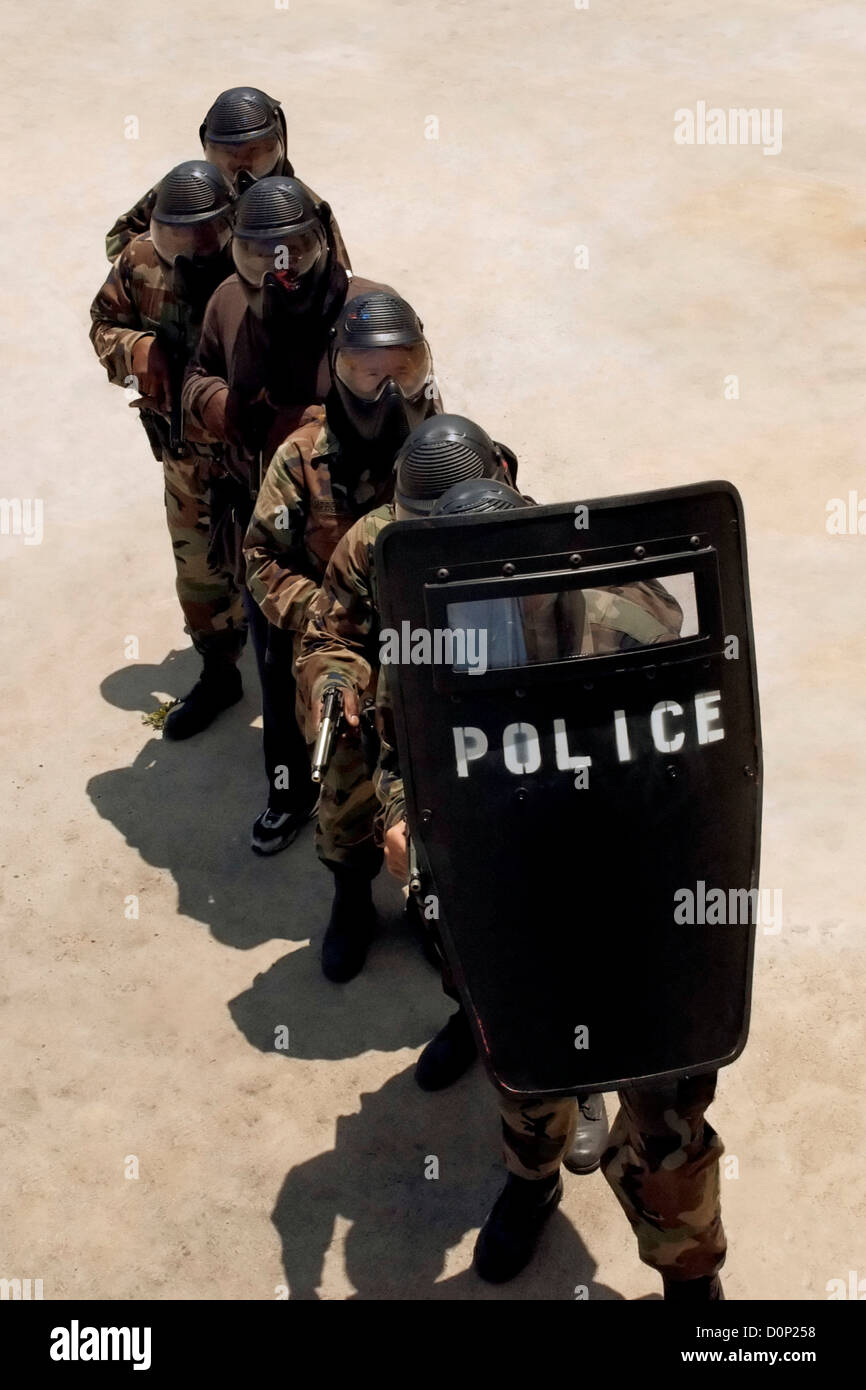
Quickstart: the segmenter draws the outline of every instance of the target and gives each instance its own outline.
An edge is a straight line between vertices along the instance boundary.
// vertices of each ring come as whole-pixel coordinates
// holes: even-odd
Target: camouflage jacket
[[[119,217],[106,235],[105,243],[107,259],[113,262],[127,244],[136,236],[148,230],[159,185],[155,185],[130,209]],[[332,224],[337,258],[346,269],[351,269],[351,265],[337,220],[332,217]],[[286,159],[279,173],[289,177],[294,177],[293,167]],[[306,185],[302,185],[316,203],[322,200]]]
[[[367,468],[359,474],[350,468],[338,440],[329,427],[324,406],[308,407],[299,426],[276,451],[264,478],[244,543],[247,568],[247,587],[269,621],[276,626],[302,632],[306,624],[308,609],[339,541],[363,514],[390,501],[393,494],[393,472],[376,478]]]
[[[170,291],[148,232],[132,238],[119,255],[91,306],[90,338],[111,383],[123,386],[133,374],[132,358],[135,346],[142,338],[157,334],[174,364],[173,392],[179,395],[184,370],[195,349],[201,328],[202,314]],[[200,427],[186,419],[187,445],[198,453],[217,458],[222,447]]]
[[[394,518],[394,503],[370,511],[348,530],[335,548],[320,587],[311,604],[297,664],[299,692],[309,706],[319,698],[325,685],[332,683],[353,687],[362,697],[375,698],[380,751],[373,782],[381,808],[377,823],[377,836],[405,818],[403,783],[399,768],[390,714],[390,701],[385,668],[379,668],[379,601],[374,552],[378,535]]]

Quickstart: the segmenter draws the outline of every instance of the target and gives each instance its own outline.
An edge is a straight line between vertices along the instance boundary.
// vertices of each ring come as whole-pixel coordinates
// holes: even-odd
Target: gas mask
[[[428,387],[432,381],[432,362],[427,342],[423,338],[411,344],[380,347],[338,347],[332,354],[332,372],[333,386],[346,419],[358,438],[367,443],[381,445],[383,452],[392,456],[412,431],[428,414],[430,407]]]
[[[234,262],[247,303],[257,318],[267,321],[286,315],[301,315],[311,307],[328,264],[329,250],[326,232],[319,221],[296,227],[290,227],[266,237],[238,236],[233,244]]]
[[[213,167],[203,162],[191,162],[172,171],[159,187],[150,229],[150,236],[157,257],[164,271],[169,289],[183,302],[203,308],[212,293],[232,270],[230,243],[232,233],[229,195],[220,175]]]

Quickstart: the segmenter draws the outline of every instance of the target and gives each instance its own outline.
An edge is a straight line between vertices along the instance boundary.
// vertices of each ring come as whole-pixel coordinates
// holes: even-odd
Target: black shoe
[[[355,977],[363,967],[376,925],[376,916],[371,889],[372,880],[367,873],[338,866],[332,870],[335,877],[335,891],[329,923],[323,940],[321,958],[323,974],[332,982],[345,983]]]
[[[570,1172],[581,1175],[589,1174],[597,1170],[608,1140],[609,1131],[603,1095],[598,1093],[578,1097],[579,1107],[577,1127],[571,1147],[563,1160],[565,1166]]]
[[[236,665],[230,661],[213,662],[205,659],[201,677],[181,703],[170,710],[163,725],[163,737],[177,741],[191,737],[208,727],[220,712],[242,699],[243,691],[241,675]]]
[[[701,1303],[709,1301],[725,1301],[720,1276],[717,1274],[712,1276],[706,1276],[685,1280],[663,1279],[665,1301],[674,1301],[682,1303]]]
[[[318,804],[318,796],[311,804],[306,803],[298,810],[279,811],[269,808],[257,818],[252,829],[251,846],[253,852],[259,855],[272,855],[286,848],[293,842],[304,825],[315,815]]]
[[[416,1064],[415,1079],[421,1089],[432,1092],[446,1088],[466,1072],[477,1056],[476,1045],[464,1010],[461,1006],[435,1037],[424,1048]]]
[[[528,1180],[509,1174],[506,1185],[481,1230],[475,1247],[473,1263],[477,1273],[489,1283],[504,1283],[519,1274],[530,1261],[544,1226],[558,1205],[562,1195],[562,1180],[558,1171],[551,1179]]]

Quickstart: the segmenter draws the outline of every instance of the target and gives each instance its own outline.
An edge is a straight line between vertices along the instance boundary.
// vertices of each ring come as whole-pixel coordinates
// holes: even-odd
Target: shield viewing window
[[[672,537],[640,549],[653,552],[635,558],[635,546],[586,549],[577,569],[566,554],[537,555],[519,562],[521,574],[513,562],[494,567],[484,561],[452,567],[443,579],[441,568],[424,576],[424,603],[429,630],[474,634],[473,652],[483,651],[484,661],[449,660],[433,669],[434,686],[444,692],[458,692],[467,682],[494,687],[513,681],[513,670],[521,668],[521,681],[573,679],[575,665],[594,677],[633,665],[642,666],[698,659],[721,651],[724,644],[723,617],[717,553],[708,536]]]
[[[475,651],[481,644],[487,669],[508,669],[549,661],[584,659],[618,650],[629,650],[672,642],[699,635],[693,572],[662,576],[640,583],[547,592],[535,590],[518,596],[445,602],[447,629],[476,633]],[[453,661],[450,670],[462,673],[472,669],[470,663]]]

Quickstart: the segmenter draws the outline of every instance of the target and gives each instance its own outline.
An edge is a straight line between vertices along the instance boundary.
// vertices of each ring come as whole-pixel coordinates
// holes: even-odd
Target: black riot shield
[[[391,697],[411,835],[424,871],[427,914],[437,913],[443,943],[490,1075],[499,1090],[515,1098],[563,1095],[712,1070],[737,1058],[747,1035],[756,916],[760,818],[761,748],[742,506],[734,486],[716,482],[588,502],[398,523],[380,533],[376,557],[381,613],[380,643]]]

